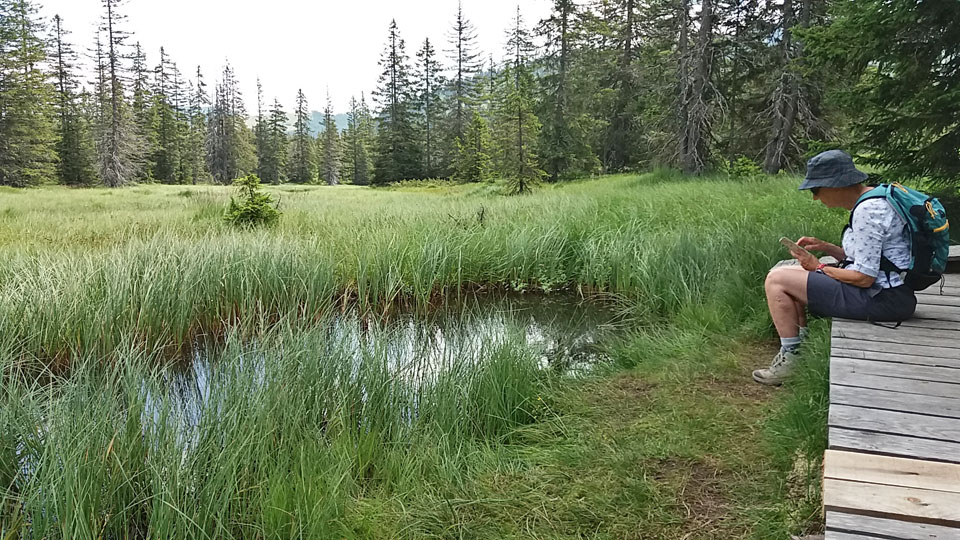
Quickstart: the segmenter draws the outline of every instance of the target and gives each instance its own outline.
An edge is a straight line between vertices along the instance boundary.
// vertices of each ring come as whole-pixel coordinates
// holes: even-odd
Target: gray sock
[[[795,337],[785,338],[781,337],[780,340],[781,344],[781,348],[785,351],[790,352],[795,352],[801,344],[802,340],[803,339],[799,336]]]

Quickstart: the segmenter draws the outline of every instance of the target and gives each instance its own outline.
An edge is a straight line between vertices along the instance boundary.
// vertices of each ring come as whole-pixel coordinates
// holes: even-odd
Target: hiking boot
[[[778,386],[790,375],[798,360],[800,355],[798,351],[788,351],[782,348],[774,358],[769,368],[764,369],[760,369],[753,371],[753,377],[756,382],[767,385]]]

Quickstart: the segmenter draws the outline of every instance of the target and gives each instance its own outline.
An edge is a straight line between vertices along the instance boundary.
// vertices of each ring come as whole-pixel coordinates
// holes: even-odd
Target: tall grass
[[[91,357],[80,363],[71,376],[46,385],[26,384],[13,367],[6,368],[2,382],[4,401],[0,421],[1,533],[36,538],[155,538],[332,537],[350,533],[340,525],[351,503],[360,497],[461,484],[471,454],[484,445],[500,440],[541,413],[535,396],[549,384],[549,373],[539,369],[536,356],[524,347],[521,333],[504,343],[473,342],[476,350],[450,350],[436,367],[421,364],[428,355],[414,355],[400,365],[380,341],[362,342],[331,334],[321,327],[303,332],[281,324],[250,343],[232,330],[200,390],[170,383],[170,372],[156,369],[157,360],[132,344],[120,351],[111,369],[101,369]],[[3,365],[11,366],[9,354],[3,352]]]
[[[791,179],[749,183],[713,179],[691,180],[648,175],[584,182],[526,197],[364,190],[353,188],[279,192],[285,214],[279,228],[251,232],[230,230],[219,218],[229,192],[224,189],[147,186],[122,191],[46,189],[0,199],[0,215],[12,208],[13,216],[0,220],[0,334],[16,337],[26,353],[61,360],[85,351],[106,352],[131,338],[150,347],[181,346],[198,333],[218,332],[226,323],[314,319],[351,304],[368,313],[384,313],[401,301],[423,309],[457,295],[466,287],[495,285],[526,289],[576,288],[586,292],[612,292],[630,300],[640,317],[653,320],[675,317],[699,306],[715,306],[735,327],[762,307],[755,294],[770,263],[782,256],[775,239],[781,235],[815,234],[833,236],[839,219],[793,190]]]

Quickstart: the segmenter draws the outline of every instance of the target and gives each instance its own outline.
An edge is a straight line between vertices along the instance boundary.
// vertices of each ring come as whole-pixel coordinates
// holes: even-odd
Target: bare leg
[[[798,329],[807,326],[806,306],[799,302],[794,302],[797,310]]]
[[[806,287],[808,272],[800,267],[782,267],[771,271],[767,276],[765,283],[765,290],[769,310],[775,326],[780,337],[785,338],[797,337],[799,333],[799,326],[806,323],[804,311],[807,301],[807,294]]]

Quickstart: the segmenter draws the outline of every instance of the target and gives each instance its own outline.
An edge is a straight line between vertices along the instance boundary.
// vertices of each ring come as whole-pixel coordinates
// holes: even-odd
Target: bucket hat
[[[803,190],[824,187],[837,188],[863,183],[869,176],[856,168],[850,155],[841,150],[829,150],[816,155],[807,162],[806,176],[798,189]]]

